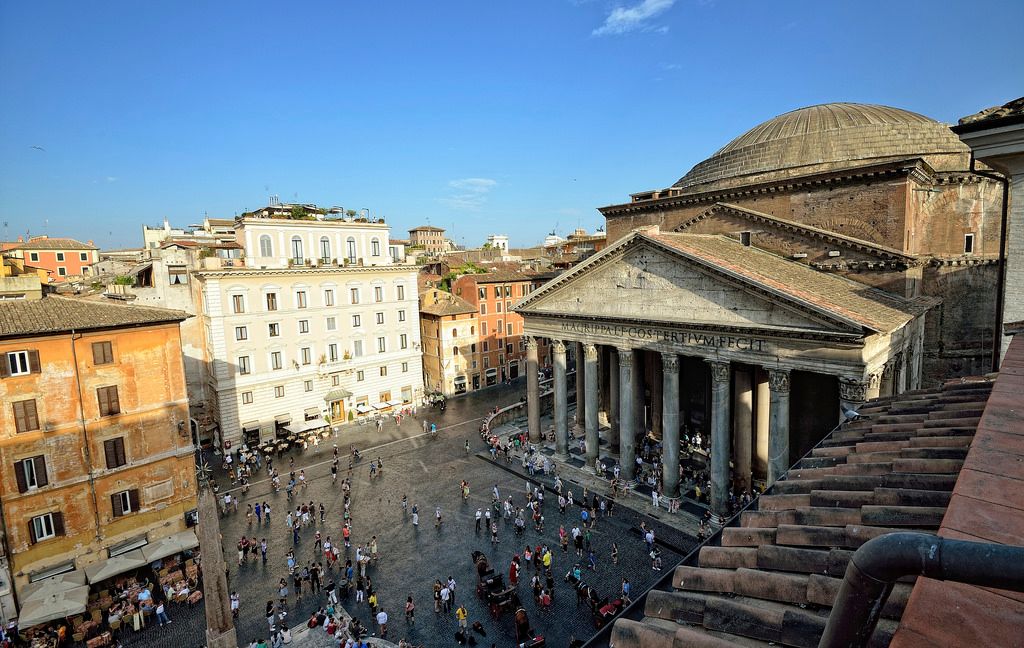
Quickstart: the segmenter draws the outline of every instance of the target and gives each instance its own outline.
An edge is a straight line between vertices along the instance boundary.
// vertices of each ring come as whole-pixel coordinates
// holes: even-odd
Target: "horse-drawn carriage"
[[[569,571],[565,576],[565,581],[571,584],[577,592],[577,605],[584,602],[590,607],[593,614],[595,627],[599,629],[611,621],[625,606],[625,602],[622,598],[611,599],[607,597],[602,598],[594,587],[590,586],[580,579],[578,567]]]
[[[478,581],[476,590],[477,596],[487,604],[493,618],[498,619],[504,611],[517,609],[521,603],[514,587],[506,587],[503,575],[495,572],[489,565],[486,557],[482,552],[474,551],[472,557],[478,573]]]

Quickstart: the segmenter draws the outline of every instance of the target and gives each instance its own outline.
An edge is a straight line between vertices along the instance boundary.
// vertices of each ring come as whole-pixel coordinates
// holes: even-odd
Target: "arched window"
[[[349,237],[347,240],[347,253],[348,259],[350,263],[355,263],[357,258],[356,245],[356,241],[354,237]]]
[[[452,332],[452,337],[457,339],[458,335],[457,329],[453,329]]]
[[[295,236],[291,239],[292,251],[292,258],[297,262],[302,262],[304,257],[302,240],[299,236]]]
[[[264,257],[273,257],[273,249],[272,240],[269,235],[262,235],[259,240],[260,250],[260,255]]]
[[[372,256],[376,257],[381,255],[381,251],[380,242],[376,237],[371,240],[371,252]]]
[[[325,262],[331,258],[331,247],[329,238],[325,236],[320,238],[320,258],[325,261]]]
[[[457,356],[458,354],[459,356],[459,347],[455,346],[454,348],[453,346],[453,355]]]

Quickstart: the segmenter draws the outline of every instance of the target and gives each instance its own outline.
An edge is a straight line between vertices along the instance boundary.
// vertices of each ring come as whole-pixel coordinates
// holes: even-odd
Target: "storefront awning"
[[[168,537],[162,538],[151,543],[141,549],[141,553],[147,564],[162,558],[169,556],[197,547],[199,544],[198,538],[193,530],[189,529]]]
[[[399,399],[394,399],[396,400],[391,400],[387,402],[388,405],[393,406],[401,406],[403,403],[403,401]]]
[[[290,423],[292,419],[291,415],[284,414],[275,416],[275,421],[277,424],[286,425]]]
[[[286,429],[291,433],[296,434],[301,434],[313,430],[319,429],[327,426],[327,423],[319,416],[308,421],[289,424]]]
[[[248,421],[250,422],[243,423],[242,426],[243,431],[260,431],[260,421]]]
[[[365,404],[356,404],[356,411],[361,414],[369,413],[374,410],[371,407]]]
[[[108,556],[112,558],[146,546],[147,540],[145,536],[143,536],[112,546],[108,550]]]
[[[330,402],[339,401],[352,396],[351,392],[343,388],[339,388],[331,391],[327,393],[324,399],[326,402]]]
[[[18,621],[19,630],[23,630],[46,622],[78,614],[85,612],[89,593],[89,586],[80,585],[53,592],[42,598],[23,600]]]
[[[373,409],[380,410],[386,409],[392,406],[387,402],[379,402],[372,405]]]
[[[312,407],[304,409],[304,415],[308,417],[312,416],[313,417],[319,417],[321,413],[320,408],[316,407]]]
[[[23,605],[30,600],[45,599],[58,592],[86,584],[86,576],[83,570],[75,570],[30,583],[20,590],[19,595]]]
[[[139,548],[126,553],[90,564],[84,568],[89,583],[93,584],[149,564]]]

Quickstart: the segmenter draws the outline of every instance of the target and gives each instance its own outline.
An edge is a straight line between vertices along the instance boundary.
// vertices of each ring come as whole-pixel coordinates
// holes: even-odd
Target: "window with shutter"
[[[132,489],[128,491],[130,507],[132,511],[140,511],[139,495],[139,491],[136,489]]]
[[[119,517],[123,515],[123,511],[121,493],[116,493],[111,495],[111,502],[113,514],[114,517]]]
[[[15,419],[15,428],[18,433],[31,431],[39,429],[39,425],[35,399],[30,400],[16,401],[12,403]]]
[[[126,464],[126,457],[123,437],[119,437],[104,441],[104,451],[106,462],[107,469],[117,468]]]
[[[28,483],[27,476],[25,473],[23,462],[19,461],[14,463],[15,469],[15,474],[19,493],[25,493],[28,489]]]
[[[38,487],[48,486],[48,480],[45,457],[43,456],[38,456],[31,459],[34,463],[35,473]]]
[[[54,513],[50,514],[53,522],[54,534],[58,536],[65,536],[65,529],[63,517],[63,514],[59,512]]]
[[[102,387],[97,389],[97,393],[99,408],[99,412],[100,416],[109,416],[119,414],[120,410],[117,386]]]
[[[109,364],[113,362],[112,349],[112,344],[108,341],[103,342],[97,342],[92,344],[92,347],[95,365]]]

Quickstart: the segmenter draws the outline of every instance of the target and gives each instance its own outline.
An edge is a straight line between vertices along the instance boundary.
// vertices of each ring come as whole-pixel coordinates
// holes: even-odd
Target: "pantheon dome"
[[[969,149],[946,125],[919,114],[886,106],[849,103],[829,103],[802,108],[778,116],[755,127],[733,140],[709,158],[696,165],[672,187],[685,193],[695,193],[781,180],[818,173],[844,170],[894,160],[922,157],[937,171],[965,170],[969,162]]]

